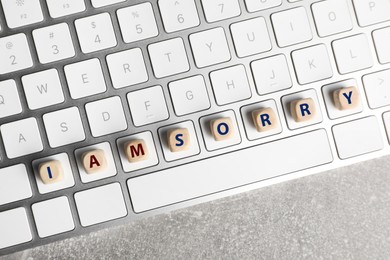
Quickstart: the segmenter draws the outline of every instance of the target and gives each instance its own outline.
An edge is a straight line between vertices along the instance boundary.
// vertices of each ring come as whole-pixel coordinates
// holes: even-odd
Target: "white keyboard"
[[[390,1],[383,0],[131,0],[1,0],[0,17],[0,256],[17,251],[168,211],[389,154],[390,122]]]

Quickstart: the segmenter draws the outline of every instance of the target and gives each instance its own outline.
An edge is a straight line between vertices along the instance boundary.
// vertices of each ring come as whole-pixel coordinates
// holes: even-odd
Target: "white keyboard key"
[[[134,85],[148,81],[149,77],[145,66],[145,62],[140,48],[136,48],[108,55],[106,59],[110,74],[113,85],[113,87],[117,89],[126,87]]]
[[[32,205],[32,210],[37,228],[38,233],[39,237],[43,238],[73,230],[75,227],[72,214],[69,203],[68,198],[65,196],[60,197],[36,203]]]
[[[77,13],[82,12],[86,9],[85,5],[84,0],[46,0],[48,7],[50,15],[53,18],[57,18]]]
[[[326,46],[322,44],[310,47],[292,52],[292,57],[297,75],[298,80],[300,84],[306,84],[325,79],[332,77],[333,73],[329,58],[329,55]]]
[[[348,5],[346,0],[330,0],[314,3],[312,6],[313,13],[315,21],[319,36],[323,37],[347,31],[351,30],[353,27],[349,9]]]
[[[44,19],[41,8],[40,1],[38,0],[12,1],[14,0],[1,0],[2,5],[4,10],[5,17],[9,28],[16,28],[27,25],[43,21]]]
[[[264,17],[259,17],[253,19],[237,23],[231,25],[231,30],[233,39],[237,54],[240,57],[244,57],[264,52],[271,50],[272,47],[266,23]]]
[[[28,175],[26,168],[24,164],[16,165],[0,169],[0,205],[2,205],[21,200],[29,198],[32,196],[32,192],[30,183]]]
[[[70,93],[73,99],[77,99],[105,92],[107,88],[106,87],[105,81],[99,59],[96,58],[88,60],[64,66],[64,69]]]
[[[153,68],[154,73],[157,78],[161,78],[177,74],[188,71],[190,67],[188,61],[186,52],[182,38],[173,38],[175,39],[168,40],[161,42],[155,43],[148,46],[151,61]]]
[[[197,67],[201,68],[220,63],[228,61],[231,59],[230,52],[227,42],[225,33],[223,28],[219,27],[220,28],[211,29],[203,32],[195,33],[190,35],[190,41],[193,53]]]
[[[0,74],[4,74],[24,69],[32,67],[33,65],[31,54],[27,40],[26,35],[22,33],[14,35],[0,38],[0,60],[3,62],[0,62]]]
[[[77,107],[72,107],[66,109],[60,110],[43,115],[43,119],[45,126],[50,146],[54,148],[82,141],[85,139],[85,135],[84,130],[79,111]]]
[[[223,0],[219,1],[211,0],[202,0],[202,3],[206,18],[207,22],[214,22],[238,16],[241,14],[241,11],[238,0]]]
[[[181,166],[130,179],[127,182],[133,207],[137,213],[195,198],[222,191],[282,175],[332,162],[333,160],[328,138],[325,130],[317,130],[312,132],[241,150],[224,155],[202,160],[194,164],[188,164]],[[253,165],[253,161],[258,161],[260,157],[265,163],[261,171],[256,167],[249,167],[245,174],[236,174],[242,171],[243,165]],[[282,163],[280,163],[280,158],[290,158]],[[210,171],[210,169],[214,169],[218,164],[218,170]],[[240,163],[237,163],[237,158],[240,158]]]
[[[289,70],[285,56],[283,54],[263,59],[252,62],[251,66],[257,90],[260,95],[264,95],[270,93],[293,87]]]
[[[154,37],[158,35],[158,30],[152,6],[149,2],[140,4],[120,9],[117,12],[118,19],[122,35],[124,42],[129,43],[145,39]]]
[[[27,75],[22,77],[22,81],[24,90],[29,108],[33,110],[57,104],[64,102],[64,96],[61,83],[59,77],[58,73],[56,69],[51,69],[39,72],[32,74]]]
[[[245,68],[243,65],[237,65],[235,66],[211,72],[210,77],[216,100],[218,105],[223,105],[247,99],[251,97],[251,92]]]
[[[202,75],[198,75],[192,77],[175,81],[169,83],[169,88],[175,112],[179,116],[189,114],[210,108],[210,103],[204,79]]]
[[[68,58],[75,56],[75,52],[73,44],[68,25],[65,22],[60,24],[54,25],[34,30],[33,33],[34,40],[39,59],[40,62],[44,64]]]
[[[379,61],[383,64],[385,63],[389,63],[390,61],[390,50],[388,46],[390,46],[390,27],[386,27],[386,28],[379,29],[374,31],[373,33],[373,37]]]
[[[167,108],[165,98],[161,86],[156,86],[148,88],[128,93],[127,97],[133,121],[135,126],[141,126],[149,124],[168,119],[169,115]]]
[[[127,124],[125,115],[123,109],[122,103],[120,97],[117,96],[89,103],[85,106],[88,119],[92,134],[95,137],[97,137],[121,131],[127,129]]]
[[[127,211],[120,184],[118,183],[114,183],[79,192],[74,195],[75,200],[80,219],[81,225],[84,227],[123,217],[127,215]]]
[[[378,23],[383,22],[390,19],[390,2],[387,0],[353,0],[358,20],[360,26],[366,26]]]
[[[280,47],[284,47],[308,41],[312,39],[312,34],[311,30],[310,25],[306,11],[304,7],[300,7],[276,13],[271,16],[277,40],[277,42]]]
[[[350,122],[337,125],[332,128],[338,153],[341,159],[345,159],[368,153],[380,150],[384,147],[383,141],[380,129],[377,118],[373,116],[368,117]]]
[[[356,35],[346,38],[339,40],[333,42],[333,48],[339,71],[342,74],[346,74],[352,72],[369,68],[373,66],[373,59],[367,37],[363,34]]]
[[[43,146],[40,133],[37,122],[35,118],[28,118],[1,125],[0,128],[3,141],[6,153],[8,158],[12,159],[26,155],[42,151],[43,150]]]
[[[28,242],[32,240],[32,235],[28,219],[25,208],[18,208],[2,212],[0,212],[0,249],[1,249]]]
[[[17,114],[20,114],[22,111],[22,107],[20,102],[20,98],[18,92],[16,84],[14,80],[8,80],[4,81],[0,81],[0,118],[2,118]]]
[[[370,108],[374,109],[385,106],[390,105],[390,88],[388,87],[390,83],[390,70],[386,70],[364,76],[363,79],[364,86]]]
[[[245,0],[245,3],[247,8],[249,12],[254,12],[267,9],[274,7],[279,6],[282,4],[282,0]]]
[[[77,32],[82,52],[85,53],[89,53],[94,52],[113,47],[117,45],[116,37],[114,31],[110,15],[106,13],[96,15],[79,19],[75,21],[75,25]]]
[[[127,0],[92,0],[92,3],[93,7],[98,8],[106,6],[111,5],[122,2],[124,2]]]
[[[200,23],[196,6],[194,0],[159,0],[158,2],[163,21],[164,26],[165,30],[169,33],[186,29],[198,26]]]

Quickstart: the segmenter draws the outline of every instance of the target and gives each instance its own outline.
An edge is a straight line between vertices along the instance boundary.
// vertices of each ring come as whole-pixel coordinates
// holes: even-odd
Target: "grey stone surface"
[[[123,226],[109,229],[13,254],[1,259],[185,259],[390,259],[390,156],[379,159],[332,171],[322,173],[250,192],[150,218]]]

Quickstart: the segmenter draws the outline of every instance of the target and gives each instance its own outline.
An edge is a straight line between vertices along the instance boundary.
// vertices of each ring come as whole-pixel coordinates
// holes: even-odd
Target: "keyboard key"
[[[39,72],[27,75],[22,77],[22,81],[24,90],[29,108],[29,109],[33,110],[58,104],[62,103],[65,101],[61,83],[59,77],[58,73],[56,69],[51,69]]]
[[[168,40],[152,44],[148,46],[148,49],[154,73],[157,78],[161,78],[177,74],[188,71],[190,68],[188,61],[186,52],[182,38],[175,38]]]
[[[134,211],[138,213],[156,208],[222,191],[263,180],[329,163],[333,161],[331,150],[328,138],[325,130],[322,129],[311,132],[265,144],[196,162],[196,164],[188,164],[181,166],[130,179],[127,182]],[[260,159],[264,163],[261,170],[257,167],[249,167],[245,174],[239,174],[242,170],[243,165],[252,165]],[[280,158],[290,158],[282,163],[280,163]],[[218,164],[218,170],[210,171],[210,169],[214,169]],[[240,158],[240,163],[237,163],[237,158]]]
[[[190,157],[199,154],[200,150],[197,137],[195,130],[194,124],[190,121],[186,121],[180,123],[164,127],[159,129],[159,135],[162,148],[164,155],[165,161],[172,161]]]
[[[335,41],[333,43],[333,48],[339,72],[342,74],[346,74],[352,72],[369,68],[373,66],[373,59],[367,37],[363,34],[357,35]]]
[[[146,168],[157,165],[159,161],[156,150],[152,135],[150,132],[143,132],[137,134],[118,139],[117,141],[117,145],[120,156],[123,169],[126,172],[132,172],[137,170]]]
[[[43,150],[43,146],[40,133],[36,119],[31,117],[31,118],[24,119],[4,124],[0,127],[2,138],[7,156],[10,159],[12,159],[23,156],[42,151]]]
[[[85,140],[85,135],[79,111],[77,107],[72,107],[70,108],[64,109],[53,112],[43,115],[43,119],[45,126],[50,146],[54,148],[74,143]]]
[[[255,12],[279,6],[282,4],[282,0],[267,0],[263,1],[253,0],[245,0],[245,3],[248,11],[251,12]]]
[[[388,63],[390,62],[390,51],[388,47],[390,44],[390,27],[386,27],[386,28],[379,29],[374,31],[373,33],[373,37],[377,54],[378,56],[379,62],[383,64]]]
[[[322,44],[291,52],[292,53],[292,57],[298,80],[299,84],[306,84],[329,78],[333,76],[333,73],[329,58],[329,55],[326,46]]]
[[[341,88],[333,92],[333,97],[335,106],[340,110],[346,110],[353,109],[360,105],[360,100],[359,93],[356,87],[352,86],[351,87]]]
[[[227,42],[225,33],[223,28],[219,27],[220,28],[216,28],[201,32],[192,34],[190,36],[190,41],[193,53],[197,67],[201,68],[220,63],[228,61],[231,59],[230,52]]]
[[[1,0],[2,5],[4,10],[4,14],[7,22],[8,27],[12,29],[36,23],[43,21],[44,19],[41,8],[40,1],[38,0],[19,1]]]
[[[390,83],[390,70],[385,70],[378,72],[374,73],[363,76],[363,81],[365,90],[370,108],[374,109],[385,106],[390,105],[390,88],[388,87]]]
[[[87,174],[92,174],[99,173],[107,169],[107,162],[104,150],[92,150],[87,152],[82,155],[83,168]]]
[[[123,217],[127,215],[127,211],[120,184],[118,183],[113,183],[107,185],[79,192],[74,195],[75,200],[78,213],[79,213],[80,221],[82,226],[85,227],[115,219]]]
[[[96,137],[102,136],[122,131],[127,129],[127,124],[125,115],[123,109],[122,103],[120,97],[116,96],[89,103],[87,103],[85,107],[92,135]]]
[[[282,90],[287,89],[292,87],[292,83],[290,74],[286,59],[284,55],[280,54],[275,56],[259,60],[253,61],[251,64],[253,74],[257,90],[260,95],[263,95]]]
[[[69,203],[68,198],[65,196],[52,199],[33,204],[32,206],[32,210],[34,218],[36,224],[39,237],[43,238],[73,230],[75,227],[72,214]]]
[[[65,152],[60,154],[56,154],[48,157],[37,159],[32,162],[32,166],[34,171],[35,179],[37,184],[38,190],[40,194],[45,194],[65,189],[71,187],[75,185],[72,169],[70,164],[68,155]],[[61,165],[62,171],[62,178],[57,179],[57,181],[50,182],[50,172],[46,167],[46,171],[42,171],[42,177],[40,170],[41,165],[45,164],[50,162],[52,163],[47,166],[51,167],[51,176],[54,177],[53,169],[55,170],[52,162],[56,162],[57,164]],[[49,181],[46,183],[43,181]]]
[[[46,0],[48,7],[50,15],[53,18],[57,18],[77,13],[82,12],[86,9],[85,5],[84,0]]]
[[[134,85],[148,81],[148,73],[145,66],[145,62],[140,48],[136,48],[108,55],[107,58],[107,62],[112,82],[114,88],[118,89]]]
[[[0,64],[0,74],[4,74],[32,67],[33,63],[29,47],[27,40],[26,35],[22,33],[18,34],[0,38],[0,60],[3,60]]]
[[[390,19],[390,2],[386,0],[353,0],[354,5],[358,20],[360,26],[367,26],[378,23],[383,22]]]
[[[202,3],[206,18],[206,19],[209,23],[218,21],[238,16],[242,13],[241,12],[238,0],[223,0],[219,1],[211,0],[202,0]]]
[[[113,47],[117,45],[116,37],[114,31],[110,15],[107,13],[100,14],[84,18],[78,19],[75,21],[75,25],[80,43],[81,49],[84,53],[90,53],[102,50]]]
[[[44,64],[52,62],[57,61],[75,56],[75,52],[73,44],[68,25],[65,22],[60,24],[54,25],[34,30],[33,33],[34,40],[40,62]]]
[[[169,88],[172,100],[176,115],[180,116],[193,113],[204,110],[210,108],[210,103],[204,79],[202,75],[198,75],[192,77],[175,81],[169,83]]]
[[[198,26],[200,23],[196,6],[194,0],[159,0],[158,2],[163,21],[165,30],[169,33],[186,29]]]
[[[63,169],[60,161],[54,160],[50,161],[47,161],[39,165],[38,168],[40,178],[44,184],[50,184],[57,183],[62,181],[64,177]]]
[[[18,208],[6,211],[0,212],[0,249],[9,247],[28,242],[32,240],[32,235],[27,215],[25,208]]]
[[[127,0],[91,0],[92,2],[93,7],[98,8],[106,6],[111,5],[122,2],[124,2]]]
[[[340,159],[345,159],[368,153],[380,150],[384,147],[382,136],[377,119],[373,116],[337,125],[332,128],[336,144],[337,149]]]
[[[241,143],[241,138],[236,119],[234,111],[229,110],[222,112],[216,114],[210,115],[200,118],[200,122],[204,141],[205,141],[206,149],[209,151],[220,149],[235,145]],[[214,128],[216,132],[214,134]],[[215,128],[212,127],[215,126]]]
[[[280,47],[284,47],[308,41],[312,39],[312,34],[311,30],[310,25],[306,11],[304,7],[300,7],[276,13],[271,16],[272,21],[274,28],[277,40],[277,42]]]
[[[351,30],[353,27],[349,9],[348,5],[346,0],[329,0],[315,3],[312,5],[312,9],[318,33],[320,37],[324,37],[332,35]]]
[[[16,165],[0,169],[0,205],[4,205],[10,203],[18,201],[32,197],[32,191],[28,175],[27,170],[24,164]]]
[[[4,118],[13,115],[20,114],[22,111],[22,107],[20,101],[20,99],[15,81],[13,80],[8,80],[4,81],[0,81],[0,118]]]
[[[224,105],[236,102],[247,99],[251,97],[251,92],[245,68],[243,65],[237,65],[232,67],[211,72],[210,77],[216,100],[218,105]]]
[[[264,17],[259,17],[253,19],[237,23],[232,24],[230,28],[231,28],[232,35],[237,54],[240,57],[244,57],[252,55],[269,51],[272,47],[270,40],[268,31]]]
[[[138,41],[154,37],[159,34],[153,10],[152,6],[149,2],[140,4],[120,9],[117,12],[118,19],[122,35],[124,42],[129,43]]]
[[[137,126],[141,126],[161,121],[168,119],[169,115],[166,104],[164,95],[161,86],[156,86],[148,88],[128,93],[127,97],[134,125]]]
[[[99,59],[96,58],[84,61],[64,66],[64,69],[71,97],[74,99],[84,98],[85,97],[94,95],[105,92],[107,88],[106,87],[105,81]]]

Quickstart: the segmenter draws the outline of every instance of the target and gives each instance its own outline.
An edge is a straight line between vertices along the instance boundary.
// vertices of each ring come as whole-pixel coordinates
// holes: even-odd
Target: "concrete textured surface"
[[[77,237],[6,256],[0,259],[24,259],[28,260],[41,259],[390,259],[390,157],[383,158],[307,177],[176,211],[169,214],[160,215],[123,226],[99,231],[86,236]]]

